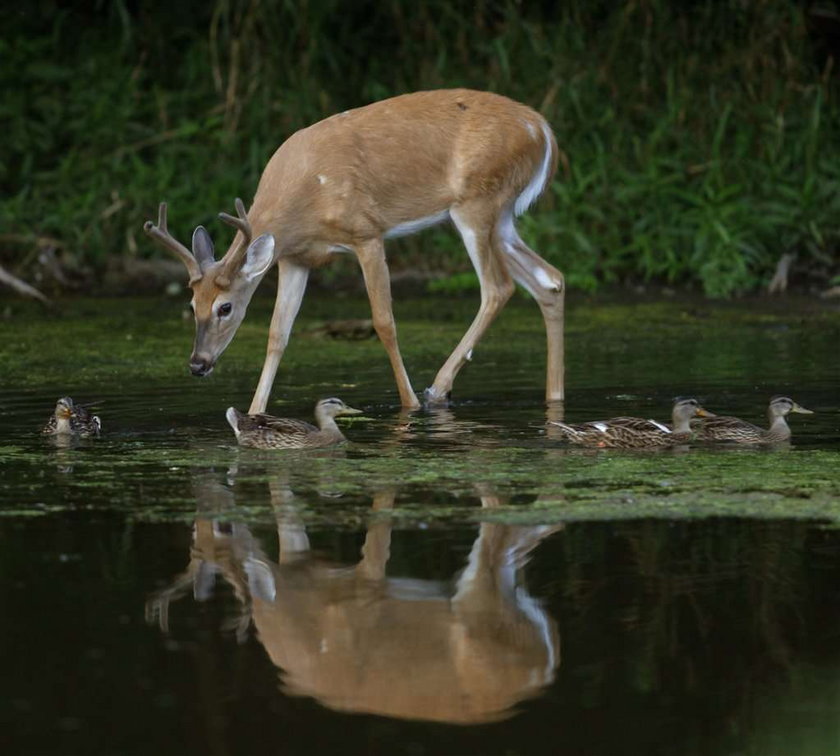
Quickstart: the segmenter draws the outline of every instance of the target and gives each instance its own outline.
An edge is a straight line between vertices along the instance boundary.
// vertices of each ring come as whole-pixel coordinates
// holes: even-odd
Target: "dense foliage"
[[[685,4],[658,0],[523,2],[517,0],[348,2],[339,0],[232,0],[130,3],[35,0],[4,18],[5,33],[0,43],[1,114],[6,124],[0,147],[0,259],[21,272],[46,245],[98,271],[115,255],[160,255],[141,233],[142,221],[153,216],[159,199],[170,201],[170,223],[183,238],[196,223],[206,223],[221,242],[230,234],[214,217],[238,195],[250,199],[267,156],[294,130],[335,111],[410,90],[461,85],[498,91],[537,107],[554,125],[562,151],[561,167],[549,197],[523,220],[524,233],[540,253],[566,271],[571,285],[592,288],[603,282],[657,281],[700,285],[711,296],[749,290],[767,281],[781,253],[797,253],[799,269],[826,279],[836,273],[840,220],[840,117],[832,55],[804,6],[790,0],[693,0]],[[454,234],[440,229],[407,243],[393,266],[460,273],[470,266]]]

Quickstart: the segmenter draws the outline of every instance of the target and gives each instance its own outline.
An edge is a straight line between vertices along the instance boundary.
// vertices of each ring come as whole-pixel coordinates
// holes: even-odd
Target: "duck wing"
[[[692,430],[696,430],[699,439],[708,440],[725,440],[747,438],[761,438],[766,434],[765,430],[753,424],[733,416],[716,416],[699,420],[696,424],[692,422]]]
[[[594,421],[572,425],[556,422],[552,423],[558,426],[563,434],[570,442],[582,445],[601,448],[640,448],[665,445],[677,440],[670,427],[657,421],[643,418],[622,416],[600,421]]]
[[[90,411],[83,407],[75,405],[70,421],[72,431],[84,435],[92,435],[99,436],[101,428],[101,423],[100,419],[97,415],[93,415]]]
[[[287,434],[305,434],[319,431],[317,427],[304,421],[288,418],[282,418],[264,414],[255,414],[253,415],[242,415],[239,420],[241,431],[264,430],[269,430],[276,433]]]
[[[647,419],[635,417],[616,417],[604,422],[614,427],[624,429],[633,432],[644,433],[665,434],[665,435],[673,433],[672,428],[665,424],[652,419]]]

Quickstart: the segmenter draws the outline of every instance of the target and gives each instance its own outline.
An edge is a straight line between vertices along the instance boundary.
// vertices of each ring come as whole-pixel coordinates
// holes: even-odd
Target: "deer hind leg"
[[[279,364],[286,347],[292,327],[300,307],[308,279],[309,269],[281,259],[278,263],[278,290],[271,322],[266,357],[258,385],[249,409],[249,414],[261,413],[265,411]]]
[[[393,313],[389,272],[385,258],[384,245],[381,239],[375,239],[360,245],[355,249],[363,274],[370,303],[374,328],[389,357],[398,387],[402,406],[415,409],[420,406],[412,387],[399,350]]]
[[[457,346],[437,374],[432,386],[425,390],[425,400],[428,405],[445,404],[448,400],[456,376],[465,363],[471,359],[474,347],[512,295],[514,288],[495,229],[497,211],[477,204],[459,206],[451,210],[451,216],[463,240],[479,280],[481,296],[481,301],[477,315]]]
[[[532,295],[540,307],[545,324],[547,340],[546,402],[564,401],[564,309],[565,287],[563,274],[544,260],[527,246],[518,235],[511,216],[506,216],[500,224],[499,233],[502,240],[508,270],[511,276]]]

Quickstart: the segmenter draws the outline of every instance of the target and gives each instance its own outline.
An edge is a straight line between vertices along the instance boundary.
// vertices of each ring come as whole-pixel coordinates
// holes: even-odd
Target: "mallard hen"
[[[334,418],[340,416],[361,414],[361,410],[350,407],[338,398],[321,399],[315,406],[316,426],[300,420],[276,417],[265,414],[247,415],[230,406],[225,415],[236,435],[238,443],[242,446],[265,449],[293,449],[322,447],[346,441]]]
[[[790,440],[791,432],[786,420],[789,413],[813,414],[813,412],[804,408],[788,397],[775,395],[770,401],[768,410],[769,428],[765,429],[733,416],[715,416],[698,421],[692,428],[695,432],[697,440],[715,442],[726,442],[746,444],[757,444],[778,443]]]
[[[82,437],[99,436],[101,428],[101,422],[99,417],[90,413],[88,409],[75,403],[71,397],[63,397],[58,400],[53,414],[42,429],[42,433],[48,435],[73,435]]]
[[[683,444],[692,440],[693,435],[690,425],[691,417],[713,417],[712,413],[705,410],[695,398],[677,398],[674,402],[672,413],[672,427],[654,420],[634,417],[615,417],[607,420],[587,422],[573,425],[555,421],[549,422],[559,428],[566,440],[574,444],[595,448],[650,448]]]

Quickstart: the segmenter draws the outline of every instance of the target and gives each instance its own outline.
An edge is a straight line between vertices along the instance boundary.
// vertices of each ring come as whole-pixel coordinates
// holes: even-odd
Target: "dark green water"
[[[247,407],[261,365],[271,301],[259,300],[212,377],[201,381],[186,374],[192,327],[172,300],[87,300],[69,304],[58,317],[19,304],[2,326],[0,393],[0,570],[4,620],[0,625],[0,744],[4,753],[45,754],[795,754],[818,756],[840,752],[840,400],[840,312],[811,300],[713,305],[701,301],[569,302],[566,418],[572,421],[632,413],[666,420],[673,395],[694,393],[710,410],[762,421],[769,396],[785,392],[817,414],[792,417],[793,443],[781,449],[704,449],[647,453],[570,451],[545,432],[543,332],[537,308],[524,300],[509,305],[456,383],[451,409],[402,415],[384,352],[376,341],[340,342],[306,333],[323,319],[365,316],[363,299],[308,299],[280,370],[270,412],[306,418],[317,397],[337,394],[365,414],[343,425],[351,443],[339,450],[310,454],[239,450],[223,417],[226,406]],[[416,391],[426,387],[472,317],[474,302],[438,300],[397,303],[402,348]],[[97,403],[105,434],[99,439],[61,448],[38,434],[58,396]]]

